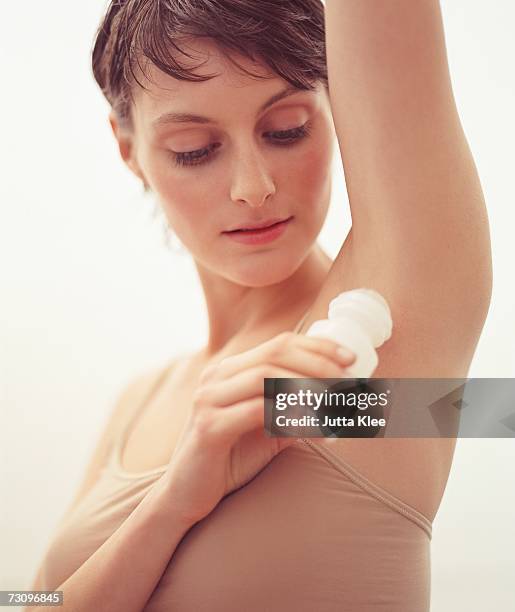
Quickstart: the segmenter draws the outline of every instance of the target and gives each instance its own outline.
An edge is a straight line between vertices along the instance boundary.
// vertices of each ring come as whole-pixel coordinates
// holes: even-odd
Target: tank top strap
[[[300,328],[301,328],[308,316],[311,310],[311,306],[304,314],[300,321],[297,324],[293,330],[294,333],[299,333]]]
[[[326,459],[336,469],[362,489],[383,503],[404,516],[419,526],[428,536],[430,540],[432,537],[432,522],[423,514],[407,503],[388,491],[383,487],[374,483],[357,469],[328,447],[321,444],[313,443],[311,439],[301,437],[300,442],[305,444],[322,457]]]

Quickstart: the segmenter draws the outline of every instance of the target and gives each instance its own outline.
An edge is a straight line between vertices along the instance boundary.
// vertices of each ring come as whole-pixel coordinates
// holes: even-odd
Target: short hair
[[[321,0],[111,0],[104,18],[97,31],[92,52],[92,66],[95,79],[122,125],[131,127],[132,89],[135,83],[144,88],[138,77],[136,67],[147,77],[146,68],[150,62],[167,74],[179,80],[194,81],[205,81],[217,75],[199,75],[193,71],[203,63],[188,67],[180,63],[180,54],[192,58],[181,44],[192,38],[207,38],[214,42],[228,59],[246,73],[258,77],[242,67],[230,55],[234,52],[266,66],[295,88],[313,90],[321,82],[328,88],[325,36],[324,5]]]

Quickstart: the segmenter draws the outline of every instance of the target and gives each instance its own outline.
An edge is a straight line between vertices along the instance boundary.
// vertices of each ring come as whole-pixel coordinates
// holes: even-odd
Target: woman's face
[[[334,130],[328,96],[322,84],[317,91],[293,90],[289,84],[262,66],[240,57],[235,58],[246,68],[272,78],[256,79],[242,73],[210,43],[196,40],[193,48],[207,60],[198,73],[220,75],[203,82],[179,81],[152,67],[151,80],[145,82],[148,92],[138,87],[134,92],[133,129],[124,158],[138,175],[143,178],[158,198],[172,229],[197,262],[213,272],[242,285],[263,286],[279,282],[292,274],[302,262],[318,236],[326,216],[330,198]],[[274,240],[258,244],[240,243],[224,232],[271,220],[291,218],[281,235]]]

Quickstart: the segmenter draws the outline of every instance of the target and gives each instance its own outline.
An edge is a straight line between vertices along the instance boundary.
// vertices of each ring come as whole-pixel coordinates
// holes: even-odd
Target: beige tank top
[[[143,612],[423,612],[428,612],[430,604],[430,547],[432,524],[423,514],[367,479],[330,449],[301,439],[282,451],[250,482],[222,499],[212,512],[188,531],[178,545]],[[128,473],[123,470],[120,459],[128,431],[148,400],[166,377],[167,367],[149,391],[147,396],[112,445],[110,454],[97,482],[55,533],[42,564],[43,590],[55,590],[84,563],[116,530],[137,506],[166,469],[167,465],[140,473]]]

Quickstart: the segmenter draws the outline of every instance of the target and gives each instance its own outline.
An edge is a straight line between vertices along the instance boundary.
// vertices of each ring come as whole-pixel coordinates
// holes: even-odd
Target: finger
[[[256,397],[238,402],[231,407],[224,410],[219,411],[218,418],[211,420],[210,432],[219,440],[230,443],[248,432],[264,427],[264,397]]]
[[[303,350],[297,349],[289,355],[282,355],[277,358],[277,364],[261,364],[222,380],[213,382],[204,389],[206,403],[221,406],[227,406],[239,401],[263,394],[264,378],[339,378],[347,376],[347,369],[322,355]]]
[[[298,348],[309,351],[315,355],[319,355],[344,367],[351,365],[356,359],[355,354],[334,341],[324,338],[309,337],[297,334],[285,333],[244,352],[228,357],[213,365],[209,373],[209,379],[226,378],[264,362],[273,363],[279,366],[285,365],[284,356],[294,355],[294,350]],[[324,374],[309,374],[305,376],[324,377]],[[347,352],[342,353],[341,349]],[[332,377],[326,374],[325,377]],[[317,363],[316,358],[313,363]]]
[[[353,352],[334,341],[327,338],[321,338],[314,336],[307,336],[289,332],[285,332],[256,347],[265,358],[269,355],[275,355],[282,352],[288,352],[296,347],[309,351],[323,355],[347,366],[355,360],[355,356]],[[344,352],[340,351],[344,347]]]
[[[302,347],[297,347],[289,353],[280,355],[274,359],[273,365],[290,369],[302,373],[305,378],[339,378],[347,375],[345,370],[354,360],[337,361],[325,353],[316,352],[312,350],[308,350]]]
[[[285,368],[264,364],[239,373],[227,379],[206,385],[197,391],[197,399],[209,406],[224,407],[258,396],[263,396],[264,390],[264,378],[303,378],[309,376],[301,372]]]
[[[356,358],[356,354],[347,347],[327,338],[321,338],[314,336],[306,336],[302,334],[297,334],[300,344],[303,348],[317,352],[342,364],[347,366],[354,362]]]

